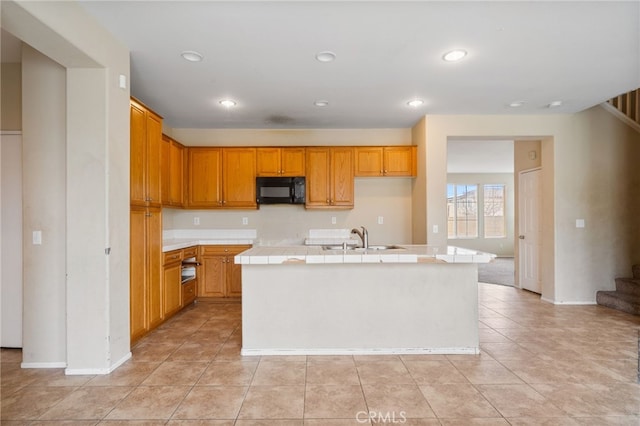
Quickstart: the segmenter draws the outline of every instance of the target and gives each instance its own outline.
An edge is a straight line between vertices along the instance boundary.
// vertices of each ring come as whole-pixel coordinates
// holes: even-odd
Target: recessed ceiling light
[[[236,105],[236,102],[230,99],[225,99],[218,102],[223,106],[228,108],[233,107]]]
[[[321,62],[330,62],[334,60],[335,60],[336,56],[334,52],[328,51],[324,51],[316,54],[316,59]]]
[[[514,101],[510,103],[509,102],[509,107],[516,108],[523,106],[525,102],[523,101]]]
[[[314,102],[314,105],[318,107],[325,107],[329,105],[329,102],[325,100],[318,100]]]
[[[448,62],[458,61],[467,55],[467,52],[464,50],[458,49],[445,53],[442,58],[442,59]]]
[[[416,108],[423,105],[424,103],[424,101],[420,99],[413,99],[415,100],[408,101],[407,104],[408,106]]]
[[[199,62],[203,60],[203,55],[195,51],[182,51],[181,56],[186,60],[192,62]]]
[[[549,108],[553,108],[561,106],[563,103],[562,101],[558,100],[556,101],[552,101],[554,102],[549,103],[547,107]]]

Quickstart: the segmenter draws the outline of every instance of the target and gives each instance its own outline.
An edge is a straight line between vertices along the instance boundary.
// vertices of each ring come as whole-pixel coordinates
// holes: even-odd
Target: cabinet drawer
[[[183,258],[182,255],[182,250],[172,250],[174,251],[165,252],[164,254],[163,263],[164,265],[181,262]]]
[[[215,255],[234,255],[251,248],[251,245],[233,245],[229,246],[217,245],[210,245],[206,246],[200,246],[200,256]]]
[[[195,300],[196,296],[196,280],[192,280],[182,285],[182,305],[185,306],[189,304]]]
[[[197,247],[195,246],[193,247],[191,247],[183,249],[183,259],[187,259],[188,258],[197,256]]]

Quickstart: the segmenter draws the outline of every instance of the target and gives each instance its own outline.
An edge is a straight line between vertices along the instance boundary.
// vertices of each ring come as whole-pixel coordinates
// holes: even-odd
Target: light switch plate
[[[576,219],[576,228],[585,228],[585,220],[583,219]]]
[[[41,245],[42,243],[42,231],[38,231],[40,230],[36,231],[33,231],[33,237],[32,235],[34,245]]]
[[[244,225],[248,225],[248,217],[242,217],[242,224]]]
[[[381,225],[382,224],[384,223],[384,217],[382,216],[378,216],[377,221],[377,223]]]

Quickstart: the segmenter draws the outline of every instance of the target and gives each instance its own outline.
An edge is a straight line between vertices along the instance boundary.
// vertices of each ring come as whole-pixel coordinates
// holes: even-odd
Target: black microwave
[[[256,192],[258,204],[305,204],[305,177],[256,177]]]

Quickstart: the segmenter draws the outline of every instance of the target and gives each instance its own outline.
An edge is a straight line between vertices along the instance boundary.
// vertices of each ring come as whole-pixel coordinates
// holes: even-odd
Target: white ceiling
[[[539,114],[574,113],[640,86],[640,0],[616,2],[429,1],[258,1],[81,1],[82,5],[131,50],[131,92],[161,114],[169,127],[220,128],[405,128],[414,125],[424,114]],[[469,51],[467,57],[456,63],[443,62],[442,54],[456,47]],[[189,63],[179,56],[184,50],[196,50],[205,56],[201,63]],[[338,56],[333,63],[320,63],[315,58],[316,52],[331,50]],[[228,110],[217,103],[225,97],[238,101],[237,107]],[[412,108],[405,104],[414,97],[425,100],[424,107]],[[317,100],[327,100],[330,104],[322,109],[312,104]],[[507,104],[518,100],[526,102],[521,108],[510,108]],[[562,100],[564,105],[551,109],[546,107],[551,101]]]

